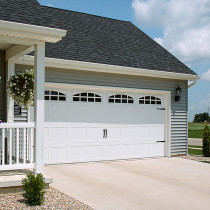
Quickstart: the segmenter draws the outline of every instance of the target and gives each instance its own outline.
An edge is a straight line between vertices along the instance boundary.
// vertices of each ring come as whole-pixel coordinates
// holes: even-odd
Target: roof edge
[[[67,31],[65,30],[54,28],[40,26],[27,24],[15,22],[0,20],[0,35],[13,36],[17,37],[22,38],[26,37],[32,39],[46,42],[50,42],[55,43],[59,41],[66,35]]]
[[[118,74],[131,75],[140,76],[153,77],[160,78],[175,79],[193,81],[196,79],[200,79],[201,78],[197,75],[178,73],[172,72],[168,72],[156,70],[145,69],[129,67],[120,66],[104,64],[87,62],[81,61],[69,60],[52,58],[46,57],[45,60],[46,67],[47,67],[70,69],[88,71],[104,73],[111,73]],[[31,65],[33,65],[34,61],[34,56],[25,55],[24,58],[20,58],[16,60],[16,64]]]

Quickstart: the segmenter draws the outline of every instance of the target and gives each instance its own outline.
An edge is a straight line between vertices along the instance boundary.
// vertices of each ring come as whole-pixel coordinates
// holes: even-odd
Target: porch
[[[65,30],[18,23],[0,20],[0,86],[2,98],[0,98],[0,119],[2,122],[0,125],[0,188],[10,187],[15,185],[19,185],[25,170],[33,171],[36,173],[40,173],[44,174],[43,149],[43,139],[44,117],[44,94],[45,72],[45,43],[48,42],[55,43],[61,40],[65,36],[66,32]],[[23,123],[14,123],[14,102],[6,90],[6,82],[11,76],[15,74],[15,66],[16,60],[31,52],[34,52],[34,101],[34,113],[35,119],[33,123],[29,122]],[[22,176],[18,175],[21,170]],[[17,177],[13,181],[14,175]],[[13,176],[10,175],[12,171]]]

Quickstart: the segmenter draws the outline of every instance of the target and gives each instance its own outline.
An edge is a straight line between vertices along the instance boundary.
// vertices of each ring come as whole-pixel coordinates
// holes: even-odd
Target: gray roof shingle
[[[4,20],[42,26],[63,29],[67,30],[67,35],[65,38],[56,44],[46,43],[46,57],[81,61],[114,65],[163,71],[197,75],[193,71],[175,57],[134,25],[130,22],[117,20],[88,14],[55,8],[40,5],[36,0],[0,0],[0,20]]]

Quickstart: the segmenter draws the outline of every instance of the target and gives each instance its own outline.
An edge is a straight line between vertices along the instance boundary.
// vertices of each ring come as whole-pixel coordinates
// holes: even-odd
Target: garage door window
[[[73,101],[78,102],[101,102],[101,96],[97,94],[94,93],[90,93],[85,92],[81,93],[78,93],[73,95]]]
[[[153,96],[146,96],[139,98],[139,104],[152,104],[161,105],[161,99],[157,97]]]
[[[108,103],[130,103],[128,104],[134,103],[134,101],[133,97],[126,95],[120,94],[116,94],[118,95],[114,95],[110,96],[108,101],[110,102]]]
[[[63,93],[57,91],[53,91],[47,90],[45,92],[45,100],[48,101],[66,101],[66,95]]]

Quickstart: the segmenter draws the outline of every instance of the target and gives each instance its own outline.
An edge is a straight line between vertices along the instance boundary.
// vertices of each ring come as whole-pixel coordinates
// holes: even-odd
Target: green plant
[[[28,204],[33,205],[41,205],[44,201],[44,197],[45,191],[44,192],[45,184],[44,178],[42,174],[38,174],[36,175],[32,173],[30,173],[25,176],[27,177],[22,180],[23,188],[25,192],[23,195],[26,200]]]
[[[209,157],[210,155],[210,131],[207,123],[206,123],[204,128],[203,137],[203,149],[202,147],[203,154],[205,157]]]
[[[14,100],[14,101],[20,105],[24,105],[27,109],[31,106],[33,105],[34,97],[34,71],[33,69],[29,71],[27,70],[22,73],[19,73],[10,77],[8,82],[7,83],[7,88],[9,92],[9,93]]]

